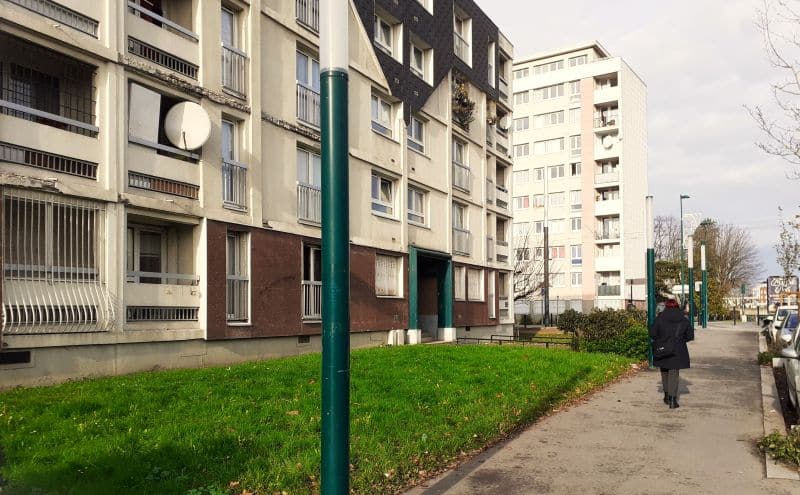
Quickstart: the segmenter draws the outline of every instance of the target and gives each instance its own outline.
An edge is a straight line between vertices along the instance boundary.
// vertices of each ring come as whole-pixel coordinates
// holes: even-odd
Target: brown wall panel
[[[376,296],[375,287],[375,257],[376,253],[385,253],[372,248],[351,245],[350,254],[350,268],[351,272],[350,295],[351,331],[404,329],[408,327],[408,276],[407,272],[408,260],[406,255],[402,255],[403,259],[403,289],[404,298],[380,298]],[[390,255],[397,255],[401,253],[385,252]]]
[[[496,271],[489,270],[484,267],[455,263],[454,266],[464,266],[467,268],[482,269],[484,277],[483,292],[483,301],[455,301],[453,318],[455,327],[468,326],[482,326],[497,325],[497,319],[488,319],[488,275],[496,276]]]

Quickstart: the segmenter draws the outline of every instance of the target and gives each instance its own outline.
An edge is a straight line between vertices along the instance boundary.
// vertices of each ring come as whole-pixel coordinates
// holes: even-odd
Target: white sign
[[[673,295],[677,295],[686,294],[690,292],[690,287],[688,284],[684,284],[683,286],[679,284],[680,285],[673,285],[671,291]]]

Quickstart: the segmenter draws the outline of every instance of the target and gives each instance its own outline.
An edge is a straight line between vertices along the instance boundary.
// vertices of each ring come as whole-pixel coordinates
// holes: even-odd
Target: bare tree
[[[538,293],[541,289],[543,285],[544,261],[544,246],[534,242],[532,242],[534,238],[529,229],[522,237],[514,237],[514,301],[523,300],[530,300],[532,296]]]
[[[766,137],[765,141],[758,143],[759,148],[769,154],[780,157],[796,166],[800,166],[800,105],[797,100],[800,95],[800,61],[796,53],[800,47],[800,37],[797,32],[800,25],[800,9],[796,1],[776,0],[764,0],[762,9],[758,11],[757,25],[762,34],[765,50],[769,61],[782,75],[780,80],[770,85],[775,111],[774,115],[759,106],[745,107]],[[796,170],[790,175],[794,178],[800,178],[800,171]]]
[[[695,230],[694,237],[699,255],[699,241],[705,241],[707,246],[707,265],[709,277],[721,294],[726,295],[742,284],[751,283],[758,275],[761,269],[758,252],[749,231],[740,226],[723,224],[719,224],[707,219]]]
[[[674,216],[656,216],[654,219],[654,250],[656,259],[661,260],[674,261],[680,258],[681,241],[680,234],[680,222]]]
[[[779,219],[780,225],[779,242],[775,244],[777,256],[777,261],[783,270],[786,277],[793,275],[800,265],[800,243],[797,236],[798,224],[794,222],[784,220],[782,212],[782,208],[779,207]]]

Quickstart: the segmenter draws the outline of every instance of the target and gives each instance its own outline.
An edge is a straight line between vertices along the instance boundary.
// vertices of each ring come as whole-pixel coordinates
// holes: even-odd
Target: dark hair
[[[678,308],[680,307],[678,302],[677,301],[673,299],[670,299],[666,301],[665,306],[667,308]]]

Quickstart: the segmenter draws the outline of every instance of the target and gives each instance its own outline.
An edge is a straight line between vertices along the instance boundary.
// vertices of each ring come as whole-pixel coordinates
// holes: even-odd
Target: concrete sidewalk
[[[764,458],[754,445],[763,435],[760,370],[756,360],[758,349],[757,326],[750,324],[734,326],[727,322],[696,330],[696,339],[689,347],[693,368],[681,372],[680,409],[670,410],[663,404],[659,372],[644,371],[599,393],[587,402],[556,414],[530,427],[515,438],[480,455],[456,469],[410,491],[407,495],[542,494],[743,494],[800,494],[800,481],[765,479]]]

